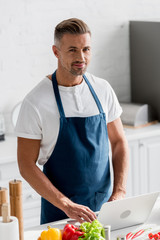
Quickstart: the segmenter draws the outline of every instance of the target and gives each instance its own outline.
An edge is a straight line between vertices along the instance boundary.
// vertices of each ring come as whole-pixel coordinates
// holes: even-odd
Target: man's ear
[[[52,50],[54,54],[58,59],[59,57],[59,53],[58,49],[54,44],[52,47]]]

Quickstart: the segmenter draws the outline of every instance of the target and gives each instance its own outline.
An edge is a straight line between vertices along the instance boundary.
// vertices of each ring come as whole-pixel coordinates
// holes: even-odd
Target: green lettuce
[[[97,219],[95,220],[91,223],[87,222],[85,222],[80,225],[80,229],[84,232],[85,232],[83,236],[83,240],[105,240],[105,232],[103,227],[101,223],[100,223]]]

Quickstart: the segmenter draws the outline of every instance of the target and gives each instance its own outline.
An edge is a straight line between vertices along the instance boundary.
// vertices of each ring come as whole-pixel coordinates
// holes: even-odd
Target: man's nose
[[[84,54],[83,51],[78,51],[80,52],[77,52],[76,60],[82,62],[86,61],[85,60]]]

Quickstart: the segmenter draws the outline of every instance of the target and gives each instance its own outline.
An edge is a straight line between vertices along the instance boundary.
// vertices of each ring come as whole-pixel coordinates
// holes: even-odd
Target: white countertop
[[[116,240],[119,235],[125,235],[130,232],[136,232],[141,229],[143,228],[144,229],[152,227],[152,230],[149,230],[149,232],[153,232],[155,229],[158,233],[160,230],[160,198],[158,198],[156,202],[149,218],[146,222],[147,223],[142,224],[127,228],[121,229],[122,230],[111,231],[111,240]],[[67,222],[66,220],[63,220],[59,221],[42,225],[26,230],[24,234],[24,240],[37,240],[43,230],[47,230],[47,226],[55,227],[61,229],[63,229],[65,225]],[[144,237],[140,239],[146,240],[149,238]],[[147,235],[147,232],[146,233]]]
[[[128,141],[133,140],[145,138],[160,136],[160,123],[156,123],[158,124],[154,124],[146,127],[138,128],[124,128],[125,133]]]

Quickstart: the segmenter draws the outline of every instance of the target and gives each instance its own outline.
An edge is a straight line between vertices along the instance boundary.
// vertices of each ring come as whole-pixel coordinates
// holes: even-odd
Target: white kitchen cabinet
[[[129,143],[129,149],[130,155],[129,159],[130,159],[129,167],[129,171],[127,183],[127,196],[131,196],[138,195],[139,191],[139,177],[138,179],[139,174],[137,172],[139,161],[139,155],[138,148],[139,150],[138,141],[137,142],[136,140]],[[136,168],[136,172],[135,170]]]
[[[128,179],[127,186],[127,196],[134,196],[140,194],[144,194],[150,192],[156,191],[160,191],[160,180],[159,176],[160,162],[160,123],[152,126],[141,129],[126,129],[126,136],[128,140],[130,153],[130,166]]]
[[[154,137],[156,138],[147,139],[139,142],[140,150],[140,169],[141,173],[140,184],[140,191],[143,193],[155,191],[160,191],[160,180],[159,176],[160,164],[160,137]]]
[[[11,136],[7,136],[5,141],[0,141],[0,187],[4,187],[8,189],[8,200],[9,198],[9,181],[13,180],[14,179],[21,180],[22,182],[23,196],[23,209],[24,225],[24,229],[34,226],[39,225],[40,223],[40,197],[33,189],[21,176],[19,172],[17,161],[17,150],[16,137]]]

